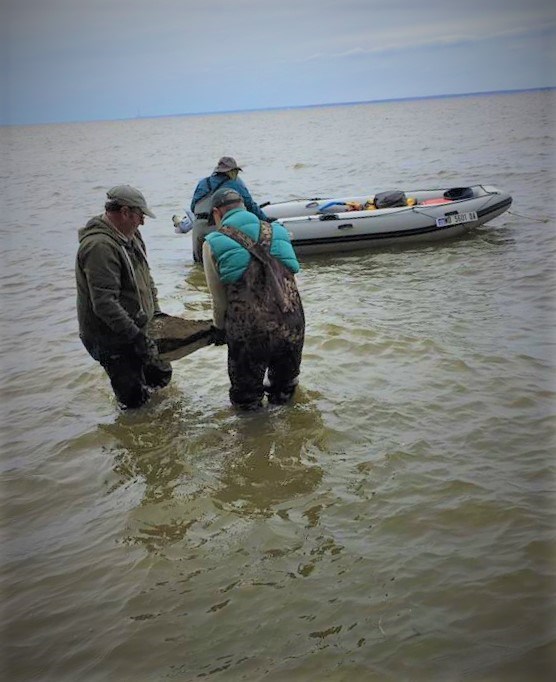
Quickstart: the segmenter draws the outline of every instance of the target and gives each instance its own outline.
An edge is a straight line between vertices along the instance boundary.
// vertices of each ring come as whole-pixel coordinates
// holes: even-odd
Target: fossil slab
[[[148,327],[148,334],[156,343],[161,358],[168,361],[178,360],[205,346],[209,345],[213,342],[211,330],[212,322],[208,320],[195,320],[167,315],[153,318]]]

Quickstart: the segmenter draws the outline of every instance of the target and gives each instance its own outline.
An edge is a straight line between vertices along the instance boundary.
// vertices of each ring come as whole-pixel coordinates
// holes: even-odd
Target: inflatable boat
[[[262,208],[268,216],[279,220],[290,232],[295,250],[299,254],[331,253],[372,248],[382,246],[428,242],[456,237],[501,215],[511,207],[512,196],[489,185],[476,185],[468,187],[382,192],[372,195],[336,198],[330,197],[262,204]]]

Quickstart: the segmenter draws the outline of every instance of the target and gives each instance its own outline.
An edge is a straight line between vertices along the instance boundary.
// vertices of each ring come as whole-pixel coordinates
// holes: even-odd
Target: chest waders
[[[259,408],[266,388],[271,403],[286,403],[293,395],[298,381],[305,327],[303,308],[293,273],[270,253],[272,227],[262,220],[260,230],[259,241],[255,241],[237,229],[223,225],[218,230],[248,250],[253,258],[239,281],[225,286],[228,300],[225,325],[228,344],[228,371],[231,383],[230,394],[231,402],[245,409]],[[263,384],[265,373],[268,369],[268,385]]]

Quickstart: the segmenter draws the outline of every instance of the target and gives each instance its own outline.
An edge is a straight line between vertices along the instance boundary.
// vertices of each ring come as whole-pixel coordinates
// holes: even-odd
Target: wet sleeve
[[[212,298],[213,304],[213,320],[214,326],[220,329],[224,329],[225,319],[225,315],[227,307],[227,299],[226,290],[220,279],[209,242],[205,241],[203,245],[203,265],[208,288]]]
[[[134,338],[139,332],[139,328],[120,303],[119,299],[121,287],[121,270],[122,264],[114,248],[101,240],[83,248],[81,254],[81,263],[88,285],[90,300],[94,313],[115,333],[120,336],[123,342],[132,342]]]

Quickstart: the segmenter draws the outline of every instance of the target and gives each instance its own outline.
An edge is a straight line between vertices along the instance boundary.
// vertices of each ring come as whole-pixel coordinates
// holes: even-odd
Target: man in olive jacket
[[[92,218],[79,232],[79,244],[76,261],[77,307],[80,337],[89,354],[100,363],[110,378],[112,388],[121,407],[136,408],[147,402],[153,390],[168,385],[172,372],[170,364],[159,358],[155,345],[146,333],[148,323],[155,316],[162,315],[158,304],[157,293],[149,268],[144,243],[138,228],[144,224],[144,215],[155,217],[141,192],[128,185],[119,185],[108,191],[104,214]]]

